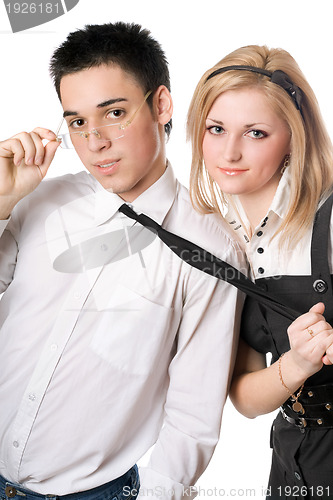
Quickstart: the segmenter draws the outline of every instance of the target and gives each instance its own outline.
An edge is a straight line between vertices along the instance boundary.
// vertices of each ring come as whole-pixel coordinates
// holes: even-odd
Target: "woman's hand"
[[[289,355],[302,374],[304,375],[304,380],[320,370],[324,364],[332,364],[333,358],[333,330],[330,324],[327,323],[323,315],[325,308],[324,303],[318,303],[312,307],[309,311],[296,319],[287,330],[291,348]]]
[[[45,176],[54,157],[56,150],[60,143],[55,141],[56,137],[54,133],[47,129],[41,128],[35,128],[31,133],[23,132],[16,135],[7,140],[0,142],[0,219],[6,219],[17,202],[35,189]],[[49,141],[45,146],[42,141],[45,139]]]

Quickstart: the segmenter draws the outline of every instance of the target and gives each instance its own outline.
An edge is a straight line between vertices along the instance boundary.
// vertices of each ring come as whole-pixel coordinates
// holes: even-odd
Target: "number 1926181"
[[[8,3],[6,6],[7,11],[10,15],[11,13],[18,14],[41,14],[45,13],[49,14],[53,14],[53,13],[57,14],[60,12],[59,7],[59,3],[45,3],[47,4],[39,3],[30,3],[24,2],[21,4],[17,2],[13,4]]]
[[[333,498],[330,495],[330,487],[316,486],[317,487],[309,486],[311,487],[303,486],[280,486],[276,489],[279,491],[279,497],[285,498],[286,497],[306,497],[311,494],[311,498],[321,498],[319,497],[328,498]]]

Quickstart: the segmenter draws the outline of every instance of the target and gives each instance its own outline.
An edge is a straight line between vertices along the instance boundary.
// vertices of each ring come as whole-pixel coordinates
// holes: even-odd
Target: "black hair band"
[[[296,107],[302,114],[301,107],[303,93],[301,89],[293,83],[289,76],[285,72],[281,70],[276,70],[272,72],[257,67],[244,65],[234,65],[223,67],[218,69],[213,72],[207,77],[206,82],[213,77],[217,75],[225,72],[231,70],[242,70],[249,71],[261,74],[269,77],[272,82],[278,85],[284,89],[288,93],[292,99]]]

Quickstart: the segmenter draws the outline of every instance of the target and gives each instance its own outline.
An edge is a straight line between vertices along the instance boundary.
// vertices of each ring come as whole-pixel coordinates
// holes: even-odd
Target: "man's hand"
[[[35,128],[31,133],[23,132],[16,135],[7,140],[0,142],[0,219],[6,219],[10,214],[15,205],[23,198],[37,187],[44,178],[53,159],[56,151],[60,143],[55,141],[56,137],[54,133],[47,129],[41,128]],[[42,140],[47,139],[49,142],[44,146]]]

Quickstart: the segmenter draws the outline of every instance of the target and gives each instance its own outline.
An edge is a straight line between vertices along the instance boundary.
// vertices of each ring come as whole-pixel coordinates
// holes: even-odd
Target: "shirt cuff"
[[[151,468],[144,467],[139,469],[140,483],[140,488],[138,498],[138,500],[178,500],[185,499],[190,500],[196,497],[197,493],[195,486],[187,486],[159,473]]]

